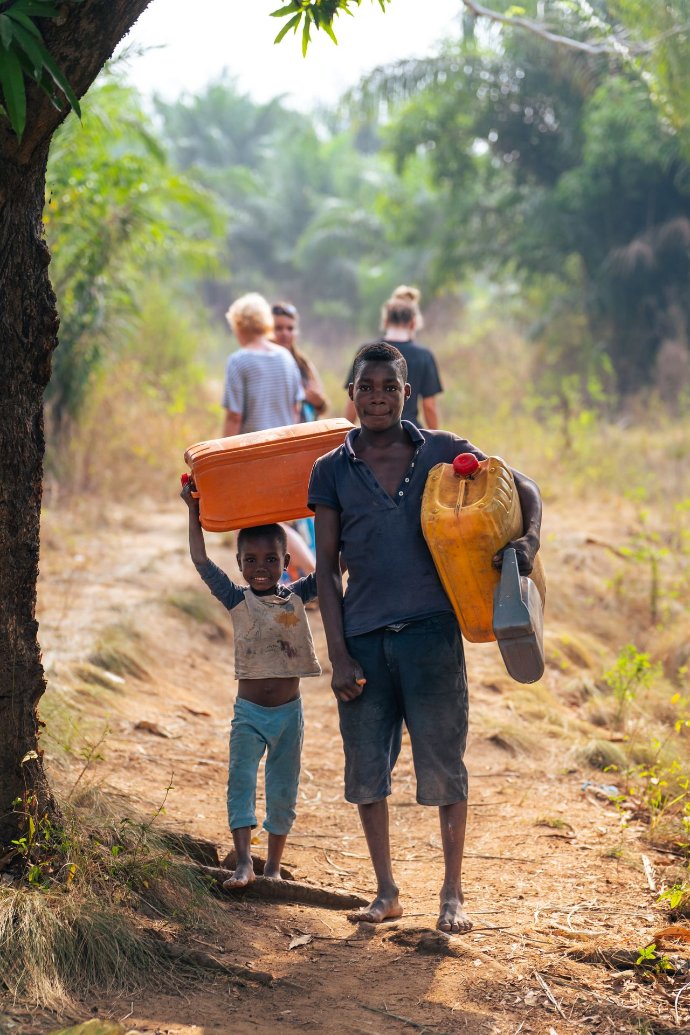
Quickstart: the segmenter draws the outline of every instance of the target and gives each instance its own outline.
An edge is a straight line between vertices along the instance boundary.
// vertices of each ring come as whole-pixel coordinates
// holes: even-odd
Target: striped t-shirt
[[[239,433],[259,431],[296,423],[295,406],[305,398],[300,372],[295,360],[285,348],[276,345],[268,351],[249,349],[241,349],[230,356],[227,363],[222,404],[226,410],[243,415]]]

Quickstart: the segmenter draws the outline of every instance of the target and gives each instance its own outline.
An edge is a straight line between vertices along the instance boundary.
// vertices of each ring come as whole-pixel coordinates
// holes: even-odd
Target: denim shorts
[[[400,750],[403,721],[409,731],[417,783],[417,802],[427,805],[445,805],[468,799],[467,771],[463,759],[468,729],[468,692],[462,640],[454,614],[445,613],[347,638],[349,654],[361,665],[367,682],[361,695],[352,701],[339,702],[340,726],[345,755],[345,798],[355,804],[371,804],[391,794],[391,774]]]

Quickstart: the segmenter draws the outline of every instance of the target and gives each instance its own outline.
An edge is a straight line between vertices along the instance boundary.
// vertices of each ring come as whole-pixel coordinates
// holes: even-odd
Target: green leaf
[[[0,41],[4,48],[9,49],[11,45],[13,37],[13,26],[7,15],[3,14],[0,17]]]
[[[60,11],[52,2],[37,0],[18,0],[2,17],[7,19],[11,32],[10,42],[18,48],[13,55],[14,60],[4,69],[2,82],[8,116],[16,133],[16,119],[19,118],[23,129],[26,117],[26,101],[25,88],[22,77],[20,89],[15,81],[13,72],[18,66],[46,92],[57,107],[61,107],[59,96],[54,93],[53,84],[57,86],[77,114],[81,114],[78,100],[68,81],[45,46],[40,32],[30,16],[59,17]],[[12,52],[7,44],[8,57]],[[1,34],[4,41],[6,31]]]
[[[293,0],[293,2],[270,13],[270,16],[280,18],[284,17],[296,11],[301,13],[301,5]]]
[[[274,43],[278,44],[292,27],[296,30],[302,15],[301,11],[292,17],[288,23],[283,26],[275,38]]]
[[[329,23],[325,23],[321,26],[330,38],[331,38],[335,45],[338,45],[338,41],[336,37],[331,24]]]
[[[6,50],[0,58],[0,84],[3,93],[5,106],[11,127],[21,141],[26,123],[26,96],[23,71],[17,55],[10,50]]]
[[[55,18],[59,16],[61,12],[57,6],[50,0],[18,0],[10,10],[23,13],[25,15],[37,17]]]
[[[78,99],[68,81],[47,50],[44,51],[43,58],[43,62],[45,67],[64,94],[76,114],[81,118],[81,111]]]
[[[305,18],[302,36],[302,54],[305,58],[310,40],[311,16],[308,11],[305,11]]]
[[[42,41],[42,37],[38,28],[32,20],[24,13],[16,8],[10,8],[7,12],[8,17],[24,27],[27,32],[40,41]]]
[[[44,47],[36,42],[34,38],[27,33],[21,25],[17,24],[15,30],[15,36],[17,44],[30,60],[31,64],[31,72],[28,73],[36,80],[39,76],[44,65]]]
[[[29,869],[27,874],[27,878],[30,884],[35,884],[40,883],[41,873],[41,867],[37,864],[33,864]]]

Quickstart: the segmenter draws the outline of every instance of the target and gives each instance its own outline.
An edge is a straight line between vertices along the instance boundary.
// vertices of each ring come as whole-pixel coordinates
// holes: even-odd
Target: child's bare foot
[[[231,877],[224,882],[223,887],[227,889],[237,888],[246,886],[255,880],[255,876],[251,859],[247,861],[242,861],[238,863]]]
[[[472,929],[473,923],[464,909],[462,893],[446,893],[442,890],[439,918],[436,925],[438,930],[448,934],[461,933],[467,933]]]
[[[354,923],[364,922],[371,923],[379,923],[386,920],[398,918],[404,914],[397,893],[390,895],[379,895],[366,907],[358,911],[348,914],[348,919]]]
[[[268,850],[263,872],[264,877],[271,880],[281,880],[280,865],[288,834],[276,834],[269,831],[268,842]]]

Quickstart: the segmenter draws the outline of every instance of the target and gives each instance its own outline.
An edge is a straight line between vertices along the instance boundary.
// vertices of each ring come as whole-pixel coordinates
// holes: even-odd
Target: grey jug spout
[[[533,683],[541,678],[545,668],[543,638],[543,607],[537,587],[529,577],[520,575],[515,548],[508,548],[504,551],[500,581],[494,593],[493,628],[506,669],[513,679],[521,683]]]

